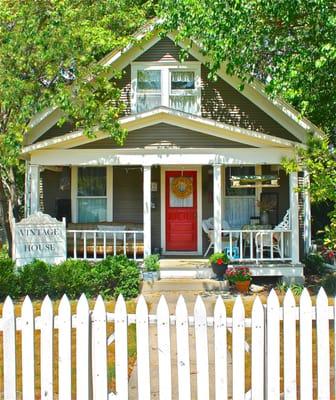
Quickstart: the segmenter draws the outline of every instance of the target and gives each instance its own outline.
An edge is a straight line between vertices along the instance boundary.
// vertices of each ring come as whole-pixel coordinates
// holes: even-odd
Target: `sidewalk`
[[[193,307],[197,296],[205,291],[214,290],[219,288],[221,283],[213,280],[179,279],[164,279],[153,284],[144,283],[142,293],[145,297],[150,309],[150,313],[155,313],[157,305],[161,295],[165,296],[171,314],[175,313],[175,308],[178,297],[182,294],[186,302],[189,315],[193,315]],[[158,355],[156,326],[150,326],[150,335],[151,399],[159,399],[158,370]],[[190,366],[191,380],[191,398],[196,400],[197,396],[196,385],[197,385],[196,378],[197,374],[196,361],[194,328],[192,326],[189,331]],[[176,347],[176,334],[175,327],[171,326],[171,350],[172,372],[172,384],[173,400],[178,400],[178,383],[177,370]],[[214,356],[214,337],[212,328],[208,328],[209,365],[210,399],[215,399]],[[129,387],[129,400],[137,400],[137,377],[138,371],[136,365],[130,378]],[[205,304],[208,316],[212,316],[216,295],[210,295],[203,300]],[[231,355],[228,353],[228,382],[231,382]],[[231,395],[231,387],[228,394]]]

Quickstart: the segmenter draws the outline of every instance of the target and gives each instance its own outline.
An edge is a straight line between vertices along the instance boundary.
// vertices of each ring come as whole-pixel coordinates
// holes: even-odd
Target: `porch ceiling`
[[[158,107],[158,108],[145,112],[121,118],[120,121],[121,127],[131,131],[142,128],[155,125],[159,123],[165,123],[184,128],[210,135],[230,140],[254,147],[276,147],[280,148],[287,147],[291,148],[298,145],[297,143],[259,132],[238,127],[197,116],[179,111],[164,107]],[[95,138],[91,139],[87,137],[83,134],[83,130],[78,130],[55,138],[49,139],[24,147],[21,154],[28,154],[36,150],[49,149],[68,149],[108,137],[108,134],[97,131]]]

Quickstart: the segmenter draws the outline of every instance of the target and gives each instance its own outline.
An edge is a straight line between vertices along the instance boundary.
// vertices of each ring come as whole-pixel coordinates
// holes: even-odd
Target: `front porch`
[[[250,266],[254,275],[265,275],[302,274],[302,269],[299,265],[299,208],[297,188],[298,176],[295,172],[287,176],[277,163],[265,165],[246,163],[223,163],[195,165],[187,157],[186,163],[175,164],[147,165],[130,164],[124,165],[91,166],[45,165],[30,165],[27,176],[27,213],[40,209],[58,218],[67,217],[67,243],[68,257],[94,260],[104,258],[109,255],[124,254],[139,261],[151,253],[159,253],[184,258],[192,255],[202,257],[213,241],[211,251],[226,251],[234,262]],[[253,170],[257,176],[275,171],[279,177],[280,186],[266,189],[256,187],[252,190],[234,190],[230,185],[230,175]],[[273,196],[277,201],[266,225],[260,223],[260,201],[263,196]],[[187,198],[180,198],[173,193],[172,185],[176,177],[184,177],[191,181],[192,189]],[[204,221],[213,219],[212,236],[204,230]],[[288,218],[288,226],[279,227],[286,214]],[[306,206],[303,211],[306,219],[310,211]],[[39,186],[36,182],[42,182],[41,191],[33,189]]]

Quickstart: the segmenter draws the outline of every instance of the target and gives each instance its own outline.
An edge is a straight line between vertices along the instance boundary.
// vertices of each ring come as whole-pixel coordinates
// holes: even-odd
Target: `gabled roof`
[[[312,133],[318,136],[323,136],[324,132],[307,119],[301,116],[299,112],[283,100],[277,97],[271,98],[266,94],[264,85],[255,79],[251,84],[246,84],[244,90],[240,93],[270,116],[304,144],[307,141],[308,133]],[[113,51],[104,57],[99,63],[105,66],[112,66],[116,69],[121,70],[143,53],[158,42],[162,38],[159,36],[158,27],[161,21],[156,21],[156,23],[148,25],[143,29],[134,37],[135,42],[122,49],[118,49]],[[52,126],[55,125],[61,116],[60,110],[53,108],[40,113],[33,118],[30,124],[31,128],[25,141],[28,144],[36,140],[47,130]],[[210,61],[207,57],[203,55],[200,48],[196,43],[191,49],[186,42],[177,43],[194,57],[202,63],[206,63]],[[226,73],[226,66],[224,62],[221,68],[217,71],[217,75],[223,79],[234,88],[238,88],[240,83],[239,79]],[[175,40],[177,35],[173,33],[167,35],[170,39]]]
[[[121,127],[131,131],[161,123],[165,123],[200,132],[206,134],[230,140],[257,147],[294,147],[299,143],[262,133],[234,126],[220,122],[168,108],[164,107],[159,107],[152,110],[128,116],[122,117],[120,120]],[[41,141],[23,148],[22,153],[25,154],[38,150],[55,148],[66,149],[71,148],[108,137],[107,133],[97,131],[95,139],[89,138],[83,135],[83,130],[78,130],[61,136]]]

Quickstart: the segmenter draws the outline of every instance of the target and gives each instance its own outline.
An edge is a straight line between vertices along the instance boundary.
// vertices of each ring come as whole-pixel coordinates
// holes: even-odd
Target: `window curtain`
[[[172,90],[187,89],[194,89],[195,87],[195,81],[194,72],[192,71],[172,71],[171,74],[171,88]]]
[[[106,202],[107,202],[106,198],[78,198],[78,222],[83,223],[89,223],[106,221]]]
[[[149,90],[160,91],[161,89],[161,71],[159,70],[140,70],[137,72],[138,90],[142,91],[143,90]]]
[[[198,112],[197,107],[197,97],[195,96],[187,96],[174,95],[170,96],[170,107],[176,110],[179,110],[188,113],[195,114]]]
[[[224,203],[224,218],[229,224],[232,228],[237,229],[241,229],[242,226],[250,223],[250,217],[255,216],[255,197],[226,197]]]
[[[137,112],[144,112],[153,109],[153,108],[161,106],[161,94],[138,94],[137,99]]]

